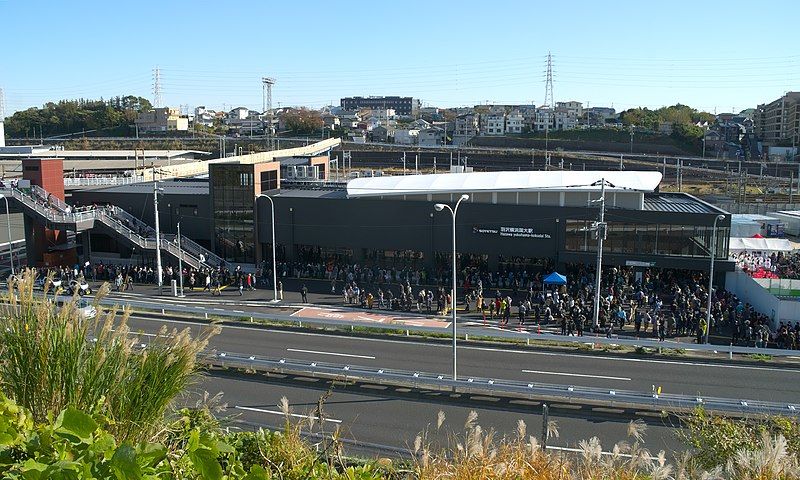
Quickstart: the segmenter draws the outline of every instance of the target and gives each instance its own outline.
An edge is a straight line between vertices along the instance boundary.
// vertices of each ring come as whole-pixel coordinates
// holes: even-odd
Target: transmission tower
[[[553,90],[552,67],[552,56],[550,52],[548,52],[546,63],[546,75],[545,96],[543,106],[549,108],[554,108]]]
[[[266,117],[265,135],[267,139],[267,144],[270,150],[274,149],[272,132],[273,122],[272,93],[272,87],[276,81],[274,78],[268,77],[262,77],[262,109]]]
[[[547,118],[545,128],[545,154],[546,162],[549,163],[549,130],[551,122],[551,115],[555,106],[553,95],[552,64],[552,56],[549,50],[546,59],[546,74],[545,97],[543,107],[546,111]]]
[[[157,67],[153,69],[153,104],[155,108],[161,108],[162,104],[161,80],[160,69]]]

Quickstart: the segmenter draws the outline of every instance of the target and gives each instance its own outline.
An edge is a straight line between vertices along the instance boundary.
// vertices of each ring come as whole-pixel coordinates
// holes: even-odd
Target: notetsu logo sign
[[[523,227],[516,227],[502,226],[498,228],[490,228],[478,226],[473,226],[473,234],[479,234],[498,235],[502,237],[523,238],[531,238],[550,239],[551,235],[547,233],[535,233],[533,228]]]

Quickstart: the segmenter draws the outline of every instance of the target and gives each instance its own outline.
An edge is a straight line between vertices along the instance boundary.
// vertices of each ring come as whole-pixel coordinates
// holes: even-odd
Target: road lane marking
[[[282,413],[284,412],[262,409],[253,407],[235,406],[235,409],[256,412],[272,414],[284,416],[287,414]],[[319,420],[319,417],[309,415],[305,415],[289,413],[288,415],[294,418],[298,418]],[[342,424],[342,420],[335,419],[329,418],[323,418],[324,421],[338,424]]]
[[[652,359],[584,355],[571,353],[547,352],[468,346],[459,346],[459,349],[466,350],[486,351],[517,354],[577,358],[593,360],[620,361],[642,363],[656,363],[662,365],[675,365],[762,371],[770,371],[786,373],[788,371],[796,372],[796,369],[777,368],[740,365],[732,365],[659,359]],[[259,331],[280,335],[286,335],[309,336],[373,342],[401,344],[409,345],[411,342],[400,340],[376,338],[355,337],[325,333],[303,332],[289,332],[282,330],[228,324],[219,326],[223,329]],[[131,315],[131,318],[140,320],[191,325],[202,325],[200,321],[154,318],[144,317],[139,315]],[[412,345],[429,347],[452,348],[452,346],[435,343],[413,343]],[[533,336],[531,340],[537,340]]]
[[[373,359],[373,360],[377,357],[366,355],[362,355],[342,353],[330,352],[319,351],[300,349],[287,348],[286,350],[290,352],[306,353],[315,354],[337,356],[356,358]]]
[[[625,377],[605,376],[601,375],[581,374],[577,373],[555,372],[548,371],[530,370],[523,369],[522,372],[526,373],[530,373],[547,375],[562,376],[581,377],[590,378],[605,379],[614,380],[631,381],[631,378]]]

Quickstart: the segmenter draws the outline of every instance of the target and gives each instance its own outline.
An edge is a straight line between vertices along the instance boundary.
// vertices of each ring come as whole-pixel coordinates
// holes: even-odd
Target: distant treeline
[[[11,117],[6,118],[5,125],[6,134],[10,137],[19,138],[37,138],[96,130],[101,135],[121,134],[127,136],[139,112],[152,109],[150,101],[141,97],[128,95],[96,100],[87,99],[63,100],[56,102],[49,102],[40,108],[34,107],[14,113]]]

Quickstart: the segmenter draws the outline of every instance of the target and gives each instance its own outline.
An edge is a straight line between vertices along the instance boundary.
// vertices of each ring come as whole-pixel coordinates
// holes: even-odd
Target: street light
[[[711,326],[711,306],[714,266],[716,253],[717,221],[725,219],[725,215],[720,214],[715,217],[712,229],[712,240],[710,249],[710,263],[709,286],[707,294],[706,330],[705,335],[705,343],[709,343],[709,334]]]
[[[13,275],[15,274],[13,257],[13,248],[11,236],[11,229],[10,220],[9,205],[8,200],[6,196],[0,193],[0,199],[2,197],[5,202],[8,233],[9,251],[9,258],[10,262],[11,274]]]
[[[177,238],[178,256],[178,260],[179,264],[178,267],[179,271],[180,289],[179,297],[183,298],[185,297],[184,290],[183,267],[182,259],[183,255],[181,240],[181,230],[180,226],[181,224],[180,220],[177,224]]]
[[[459,205],[464,201],[469,199],[469,195],[463,193],[453,208],[446,204],[438,203],[433,206],[438,213],[445,209],[449,210],[452,216],[453,223],[452,234],[452,240],[453,250],[452,254],[453,266],[453,287],[451,303],[452,313],[452,336],[453,358],[453,381],[457,380],[457,329],[456,298],[457,288],[456,233],[456,217]]]
[[[278,298],[277,287],[277,279],[276,256],[275,229],[275,221],[274,204],[273,200],[269,195],[263,194],[259,194],[256,198],[263,197],[269,200],[271,208],[271,216],[272,250],[273,274],[273,281],[274,297],[271,302],[275,303],[279,302]]]

